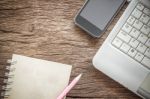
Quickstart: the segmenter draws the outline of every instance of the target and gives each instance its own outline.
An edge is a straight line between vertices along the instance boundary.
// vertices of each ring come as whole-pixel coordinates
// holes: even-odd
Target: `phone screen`
[[[80,14],[80,16],[81,16],[92,24],[99,28],[100,30],[104,30],[107,25],[118,9],[119,7],[120,9],[120,7],[124,1],[125,0],[89,0],[82,10]]]

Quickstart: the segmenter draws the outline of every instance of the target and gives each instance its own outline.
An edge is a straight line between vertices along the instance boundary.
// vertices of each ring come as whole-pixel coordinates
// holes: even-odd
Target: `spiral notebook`
[[[4,88],[5,92],[1,93],[1,99],[56,99],[56,98],[63,90],[67,85],[69,80],[72,66],[64,64],[54,62],[38,59],[28,57],[14,54],[12,57],[11,66],[6,68],[10,70],[10,72],[5,74],[8,76],[8,79],[3,82],[8,84],[5,86],[3,86],[3,90]]]

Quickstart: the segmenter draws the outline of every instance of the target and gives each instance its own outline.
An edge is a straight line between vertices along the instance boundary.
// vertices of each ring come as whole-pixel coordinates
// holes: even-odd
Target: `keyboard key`
[[[121,30],[117,36],[118,37],[127,43],[130,41],[131,37],[132,36],[130,36],[126,33],[122,31]]]
[[[144,55],[140,53],[137,53],[135,57],[136,60],[140,62],[141,62],[144,57]]]
[[[149,27],[145,25],[144,25],[141,30],[141,32],[145,34],[146,35],[148,35],[150,32],[150,27]]]
[[[138,17],[139,19],[142,13],[141,11],[136,8],[135,8],[133,12],[132,11],[132,15],[138,19]]]
[[[128,53],[129,56],[134,57],[136,55],[137,51],[135,49],[131,48],[130,49]]]
[[[129,43],[129,45],[133,47],[134,48],[136,48],[138,45],[139,43],[140,42],[135,39],[133,37]]]
[[[147,47],[150,47],[150,37],[145,44]]]
[[[146,57],[144,57],[141,63],[148,67],[149,69],[150,67],[150,59]]]
[[[115,38],[112,43],[113,45],[119,48],[122,44],[123,43],[119,38]]]
[[[142,10],[144,9],[144,7],[140,2],[137,6],[137,9]]]
[[[147,24],[150,19],[150,17],[148,15],[144,14],[143,13],[140,19],[140,21],[146,24]]]
[[[131,31],[132,27],[128,24],[127,23],[123,26],[122,30],[123,30],[127,33],[129,33]]]
[[[135,38],[139,38],[138,37],[140,33],[140,31],[134,28],[133,28],[131,32],[130,33],[131,36]]]
[[[150,28],[150,22],[149,20],[148,25]]]
[[[144,44],[145,44],[145,43],[148,39],[148,37],[143,34],[139,34],[141,35],[138,37],[138,40]]]
[[[136,20],[133,25],[135,28],[139,30],[139,28],[140,30],[143,25],[143,23],[138,20]]]
[[[150,58],[150,48],[147,48],[147,49],[144,55]]]
[[[150,16],[150,9],[146,8],[143,10],[144,13]]]
[[[140,43],[137,48],[138,51],[142,53],[144,53],[146,51],[147,47],[141,43]]]
[[[129,51],[130,47],[130,46],[125,43],[124,42],[120,48],[123,52],[127,53]]]
[[[128,20],[126,21],[131,25],[134,23],[135,19],[133,16],[130,16]]]

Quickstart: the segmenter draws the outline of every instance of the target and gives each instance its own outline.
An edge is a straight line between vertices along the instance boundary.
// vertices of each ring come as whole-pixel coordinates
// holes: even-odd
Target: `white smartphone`
[[[117,14],[126,1],[127,0],[86,0],[85,4],[84,5],[79,12],[75,18],[75,24],[84,30],[92,36],[95,37],[100,37],[105,31],[109,25],[112,21],[112,20]]]

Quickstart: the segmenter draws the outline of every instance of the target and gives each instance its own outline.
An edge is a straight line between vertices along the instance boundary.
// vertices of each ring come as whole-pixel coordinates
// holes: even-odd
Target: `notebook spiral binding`
[[[7,60],[8,67],[7,65],[6,68],[1,70],[5,71],[5,75],[0,77],[2,80],[3,78],[3,82],[1,83],[0,84],[2,87],[0,91],[0,99],[7,99],[9,97],[9,93],[11,89],[11,86],[13,82],[13,77],[14,77],[13,73],[15,69],[14,64],[15,66],[16,62],[17,61]]]

